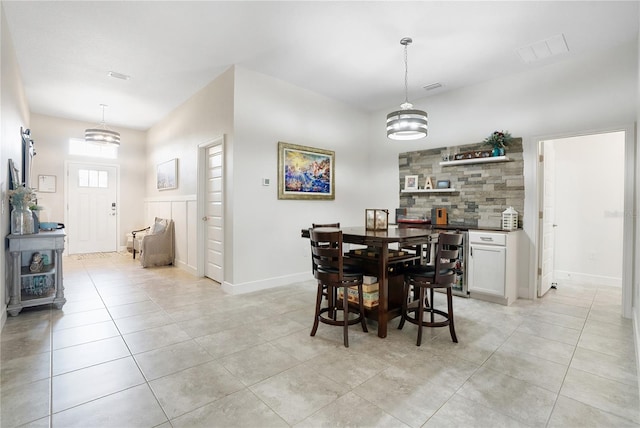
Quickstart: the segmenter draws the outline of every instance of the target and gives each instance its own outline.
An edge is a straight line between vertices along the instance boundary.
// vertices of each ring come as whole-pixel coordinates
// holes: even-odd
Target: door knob
[[[204,221],[208,221],[208,217],[207,216],[203,216],[205,217],[202,217],[203,222]]]

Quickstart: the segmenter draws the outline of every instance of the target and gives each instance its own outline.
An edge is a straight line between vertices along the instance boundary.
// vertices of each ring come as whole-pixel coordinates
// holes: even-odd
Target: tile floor
[[[316,288],[312,281],[241,296],[228,296],[212,281],[196,278],[174,267],[143,269],[128,256],[116,254],[106,257],[64,258],[67,305],[61,310],[44,308],[25,310],[17,317],[9,317],[1,335],[1,427],[287,427],[340,426],[363,427],[533,427],[640,426],[640,408],[631,321],[620,318],[619,289],[562,285],[537,302],[519,301],[508,307],[462,298],[454,299],[459,344],[451,343],[447,329],[427,329],[422,347],[415,347],[416,327],[410,324],[397,331],[397,319],[392,321],[388,339],[378,339],[373,323],[368,335],[351,326],[349,349],[342,347],[341,329],[321,324],[316,338],[309,337]]]

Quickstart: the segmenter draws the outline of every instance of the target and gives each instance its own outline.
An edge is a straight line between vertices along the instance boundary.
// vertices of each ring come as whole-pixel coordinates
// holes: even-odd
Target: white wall
[[[621,286],[622,282],[624,195],[624,163],[625,137],[623,132],[617,132],[569,138],[558,140],[552,140],[556,158],[555,167],[555,216],[554,223],[559,226],[555,229],[555,271],[557,280],[567,280],[585,283]]]
[[[37,155],[33,157],[32,186],[37,187],[37,175],[56,175],[56,193],[38,193],[38,203],[45,207],[49,221],[64,222],[65,216],[64,202],[65,166],[66,161],[109,164],[118,165],[120,170],[119,219],[118,245],[123,248],[126,244],[126,233],[144,227],[146,223],[142,213],[144,196],[145,170],[145,132],[112,127],[121,134],[121,145],[118,149],[118,159],[98,159],[69,155],[69,138],[84,138],[84,129],[95,126],[95,123],[83,122],[37,114],[31,114],[31,133]],[[69,228],[74,225],[65,225]]]
[[[0,178],[0,231],[2,238],[10,232],[9,220],[10,216],[10,208],[8,203],[7,192],[9,184],[8,159],[13,159],[17,166],[21,165],[22,155],[22,147],[20,131],[21,127],[25,129],[29,128],[30,115],[20,72],[11,37],[9,33],[3,7],[0,3],[0,157],[0,170],[2,174]],[[5,308],[8,303],[6,293],[9,273],[6,269],[6,257],[7,243],[3,238],[3,250],[0,255],[0,278],[2,285],[0,292],[0,330],[4,325],[7,316]]]
[[[376,192],[369,194],[370,203],[382,206],[396,206],[399,202],[398,175],[398,153],[402,152],[480,142],[494,130],[509,130],[514,136],[523,137],[525,169],[525,199],[524,228],[529,244],[531,258],[537,254],[533,247],[537,230],[535,209],[537,197],[536,169],[537,141],[551,135],[581,134],[588,131],[627,125],[636,121],[636,97],[638,85],[637,64],[638,50],[637,41],[590,57],[575,57],[556,64],[535,68],[528,72],[510,76],[413,102],[416,107],[426,110],[429,115],[429,138],[415,142],[393,142],[386,139],[384,125],[387,110],[378,112],[371,117],[371,143],[372,149],[371,170],[377,173],[368,177]],[[532,283],[520,289],[519,297],[533,298],[535,289]]]
[[[233,148],[234,144],[233,113],[234,70],[233,66],[147,131],[147,138],[145,215],[148,223],[156,216],[173,218],[175,227],[176,264],[193,273],[197,271],[198,254],[196,228],[198,221],[196,198],[197,190],[197,165],[198,145],[224,135],[226,142],[224,163],[228,174],[233,170]],[[156,170],[157,164],[174,158],[178,158],[178,189],[158,191],[156,187]],[[231,245],[231,232],[225,232],[225,244]],[[225,176],[227,189],[231,189],[232,181]],[[231,273],[232,259],[228,257],[228,266],[227,270]],[[233,219],[233,212],[227,211],[227,218]],[[225,255],[231,253],[226,250]],[[234,193],[228,190],[227,194]]]
[[[382,206],[370,206],[369,195],[376,190],[370,186],[370,177],[376,173],[368,167],[369,144],[367,115],[341,103],[287,83],[237,66],[236,75],[233,163],[233,199],[229,207],[233,217],[233,273],[229,276],[225,275],[226,289],[232,292],[244,291],[289,283],[301,278],[310,278],[309,241],[300,237],[300,230],[311,226],[313,222],[340,222],[346,226],[364,225],[364,208],[386,208]],[[335,151],[335,201],[304,200],[277,200],[277,145],[279,141]],[[262,178],[270,178],[272,185],[262,186]]]

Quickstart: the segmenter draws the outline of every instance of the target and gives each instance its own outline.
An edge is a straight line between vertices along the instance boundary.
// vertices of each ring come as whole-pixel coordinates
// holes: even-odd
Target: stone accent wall
[[[511,141],[506,150],[506,155],[511,161],[505,162],[443,166],[439,164],[447,154],[452,158],[455,153],[477,150],[487,150],[487,146],[480,144],[408,152],[399,154],[399,188],[404,189],[405,175],[419,175],[418,185],[422,190],[427,178],[431,176],[434,186],[438,180],[450,180],[450,187],[456,190],[451,193],[400,193],[400,208],[407,208],[408,215],[431,218],[431,208],[442,207],[447,209],[449,225],[458,225],[471,228],[501,228],[501,217],[504,210],[511,206],[518,212],[520,228],[522,224],[522,216],[524,212],[524,197],[523,156],[522,139],[518,138]]]

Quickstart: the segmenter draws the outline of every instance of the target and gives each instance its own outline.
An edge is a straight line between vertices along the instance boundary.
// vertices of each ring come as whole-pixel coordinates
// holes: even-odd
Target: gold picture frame
[[[335,200],[335,152],[316,148],[279,142],[278,147],[278,199],[309,200]]]

